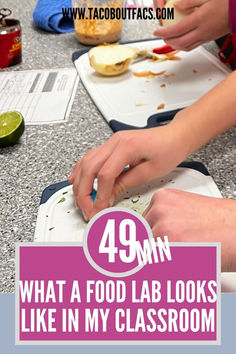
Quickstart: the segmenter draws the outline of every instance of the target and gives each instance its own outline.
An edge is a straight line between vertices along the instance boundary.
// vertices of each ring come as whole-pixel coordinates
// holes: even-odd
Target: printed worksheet
[[[64,69],[23,71],[3,72],[0,73],[0,113],[17,110],[23,115],[26,124],[41,124],[61,122],[65,121],[68,119],[76,90],[78,83],[78,76],[75,68],[62,68]]]

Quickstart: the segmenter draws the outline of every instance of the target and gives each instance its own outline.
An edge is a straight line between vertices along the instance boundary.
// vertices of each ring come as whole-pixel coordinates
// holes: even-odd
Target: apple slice
[[[88,54],[89,56],[89,60],[91,67],[93,67],[95,71],[105,76],[116,76],[121,74],[127,70],[133,59],[134,59],[138,56],[139,50],[136,48],[120,45],[114,44],[109,45],[102,45],[95,47],[90,50]]]

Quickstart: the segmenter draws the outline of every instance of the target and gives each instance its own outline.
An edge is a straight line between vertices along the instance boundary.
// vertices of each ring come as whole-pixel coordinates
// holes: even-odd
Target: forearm
[[[169,125],[174,135],[179,135],[180,142],[185,145],[183,149],[183,158],[185,158],[197,150],[215,137],[222,133],[236,124],[236,72],[233,72],[222,82],[195,103],[177,114],[173,120]]]

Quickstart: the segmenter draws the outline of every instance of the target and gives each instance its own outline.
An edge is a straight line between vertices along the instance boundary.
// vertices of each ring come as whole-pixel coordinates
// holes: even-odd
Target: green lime
[[[18,112],[17,111],[13,111],[11,112],[7,112],[0,114],[0,147],[4,147],[11,146],[17,143],[17,142],[23,133],[25,128],[23,116]]]

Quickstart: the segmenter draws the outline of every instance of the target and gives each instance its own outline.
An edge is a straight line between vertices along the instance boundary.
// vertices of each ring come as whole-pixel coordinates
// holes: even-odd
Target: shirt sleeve
[[[229,17],[231,33],[235,35],[236,35],[236,0],[229,0]]]

